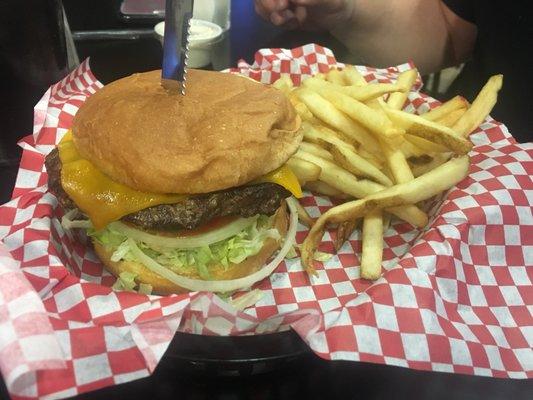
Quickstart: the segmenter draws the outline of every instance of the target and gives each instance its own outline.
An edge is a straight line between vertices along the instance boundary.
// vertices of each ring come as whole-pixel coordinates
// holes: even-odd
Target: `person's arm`
[[[476,35],[476,26],[461,19],[439,0],[354,0],[354,5],[349,22],[331,30],[331,33],[347,46],[360,63],[376,66],[388,66],[411,60],[423,74],[436,71],[450,65],[458,64],[471,54]]]
[[[389,66],[412,60],[423,74],[439,70],[444,67],[462,62],[471,54],[476,36],[476,26],[457,16],[440,0],[256,0],[256,8],[259,14],[276,24],[292,27],[298,26],[309,29],[315,28],[328,30],[338,39],[347,46],[355,58],[354,62],[375,66]]]

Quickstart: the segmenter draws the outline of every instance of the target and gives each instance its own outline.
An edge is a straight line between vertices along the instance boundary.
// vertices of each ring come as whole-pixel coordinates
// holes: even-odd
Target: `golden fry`
[[[399,147],[405,158],[415,157],[419,157],[425,154],[425,153],[422,149],[415,145],[411,142],[407,140],[404,140]]]
[[[337,228],[336,235],[334,242],[335,251],[339,251],[342,246],[346,240],[348,240],[351,235],[355,229],[357,225],[358,220],[350,220],[339,223]]]
[[[300,148],[304,151],[315,155],[323,158],[327,160],[334,161],[334,157],[333,156],[329,151],[322,147],[314,143],[306,142],[305,141],[300,143]]]
[[[363,221],[362,238],[362,250],[360,270],[362,279],[375,280],[381,276],[381,268],[383,249],[383,223],[382,212],[379,208],[366,214]]]
[[[381,170],[383,168],[384,160],[382,155],[380,153],[379,155],[373,154],[369,152],[362,148],[358,148],[358,154],[377,168]]]
[[[466,137],[480,125],[490,113],[495,105],[497,100],[497,95],[503,84],[503,75],[493,75],[481,90],[471,106],[452,128],[456,133],[462,137]]]
[[[387,104],[390,108],[398,110],[402,110],[404,105],[407,98],[408,94],[415,82],[418,75],[417,68],[408,70],[401,73],[398,78],[397,83],[400,86],[404,88],[404,90],[391,94],[387,100]]]
[[[345,79],[348,84],[348,85],[355,86],[363,86],[367,84],[366,80],[365,79],[361,74],[354,66],[350,65],[349,65],[345,67],[345,69],[341,72],[343,72]]]
[[[454,111],[435,121],[436,122],[444,126],[451,128],[454,126],[465,113],[467,110],[466,108],[462,108]]]
[[[344,146],[337,146],[333,145],[330,150],[336,162],[342,167],[356,175],[362,176],[366,176],[375,180],[385,186],[392,186],[393,182],[383,173],[372,164],[352,150]]]
[[[428,163],[417,165],[412,168],[413,174],[416,177],[420,176],[430,171],[448,161],[452,155],[452,153],[440,153],[434,154],[432,160]]]
[[[311,229],[302,246],[302,262],[307,271],[311,274],[316,274],[314,267],[314,253],[323,235],[327,223],[340,223],[347,220],[354,220],[376,209],[380,209],[408,204],[414,204],[427,199],[439,193],[448,189],[462,180],[468,173],[470,163],[468,156],[460,156],[407,183],[399,184],[381,191],[362,200],[351,201],[332,208],[320,216]]]
[[[405,136],[405,140],[413,144],[423,151],[424,153],[428,154],[436,152],[449,152],[448,148],[439,144],[434,143],[425,139],[406,133]]]
[[[321,171],[320,167],[312,163],[299,159],[295,157],[291,157],[287,162],[287,164],[292,171],[293,171],[301,185],[309,181],[313,181],[318,180]]]
[[[377,112],[365,104],[354,99],[344,94],[340,93],[328,88],[320,88],[316,91],[326,99],[331,102],[334,106],[371,131],[376,135],[389,139],[393,139],[403,134],[403,131],[394,127],[390,121],[381,114]]]
[[[306,88],[302,88],[298,90],[298,96],[306,105],[313,114],[313,115],[327,124],[337,129],[362,145],[370,151],[380,152],[379,145],[374,137],[370,134],[362,127],[353,121],[340,111],[335,108],[335,106],[315,92]]]
[[[311,78],[303,81],[303,86],[317,91],[322,88],[330,89],[349,96],[358,101],[365,102],[379,97],[389,93],[402,92],[406,91],[405,87],[397,84],[392,84],[380,83],[371,85],[359,86],[342,86],[318,79]]]
[[[346,199],[350,197],[342,192],[334,188],[323,182],[319,181],[308,181],[304,186],[304,188],[312,192],[320,194],[327,196],[334,197],[342,199]]]
[[[468,108],[468,102],[461,96],[455,96],[455,97],[442,104],[426,113],[420,116],[431,121],[436,121],[443,118],[453,112],[460,109],[464,109]]]
[[[405,157],[400,148],[395,148],[384,142],[381,142],[382,148],[387,160],[388,165],[396,183],[404,183],[409,181],[413,179],[414,177],[412,173]]]
[[[305,152],[298,150],[295,156],[296,157],[320,166],[321,170],[319,180],[340,191],[353,197],[360,198],[385,190],[385,186],[379,184],[368,180],[359,180],[352,174],[346,171],[333,163]],[[427,223],[427,215],[417,207],[412,205],[410,206],[395,207],[388,210],[388,211],[417,227],[424,227]]]
[[[341,71],[335,68],[332,68],[326,75],[326,80],[337,85],[342,86],[346,85],[347,82],[344,80],[344,76]]]
[[[283,92],[287,95],[291,92],[294,87],[294,85],[289,75],[285,74],[284,74],[275,82],[274,82],[272,86]]]
[[[427,120],[417,115],[412,114],[397,110],[389,109],[385,109],[386,113],[394,123],[404,129],[408,133],[412,135],[417,136],[442,145],[458,154],[465,154],[472,149],[472,143],[462,137],[457,136],[453,130],[432,121]]]
[[[347,147],[351,149],[354,149],[353,145],[349,143],[344,140],[334,131],[324,126],[319,126],[305,123],[301,125],[303,130],[305,140],[322,145],[325,141],[325,143],[335,144],[334,145]],[[329,145],[325,148],[329,149]]]
[[[309,215],[305,209],[299,202],[295,202],[299,220],[306,226],[310,228],[312,227],[314,223],[314,219]]]
[[[304,103],[300,101],[296,101],[294,102],[293,103],[293,107],[294,105],[296,111],[303,121],[310,121],[314,118],[312,114]]]

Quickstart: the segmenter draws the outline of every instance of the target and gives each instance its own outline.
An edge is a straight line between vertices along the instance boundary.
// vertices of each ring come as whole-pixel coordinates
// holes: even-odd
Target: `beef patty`
[[[153,206],[124,216],[121,220],[135,225],[144,229],[164,230],[193,229],[217,217],[232,216],[250,217],[257,214],[273,215],[280,206],[283,199],[292,195],[284,188],[274,183],[259,183],[205,194],[191,195],[184,200],[174,204]],[[68,196],[61,184],[61,171],[62,165],[57,147],[46,158],[45,163],[48,174],[48,182],[49,190],[57,197],[60,204],[64,209],[68,210],[76,208],[75,204]]]

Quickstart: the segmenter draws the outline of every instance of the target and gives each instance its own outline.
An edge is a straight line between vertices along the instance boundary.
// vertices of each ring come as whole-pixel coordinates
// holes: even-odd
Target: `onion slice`
[[[92,228],[92,224],[90,220],[80,220],[74,219],[80,214],[78,209],[73,209],[64,214],[61,220],[61,224],[64,229],[67,230],[78,228],[84,229],[88,229]]]
[[[216,280],[210,281],[183,277],[166,268],[145,254],[136,244],[134,240],[130,239],[131,249],[135,257],[153,272],[163,277],[181,287],[191,291],[228,292],[246,288],[263,279],[270,275],[277,267],[285,257],[295,242],[298,220],[298,216],[295,204],[295,199],[292,197],[286,200],[290,211],[289,226],[283,245],[273,260],[255,273],[244,277],[232,280]]]
[[[254,216],[249,218],[240,218],[220,228],[209,231],[205,233],[192,236],[176,237],[168,237],[151,234],[127,225],[119,221],[113,222],[109,225],[110,228],[119,232],[139,242],[142,242],[154,248],[187,249],[207,246],[229,238],[236,235],[243,230],[248,227],[257,220],[258,216]]]

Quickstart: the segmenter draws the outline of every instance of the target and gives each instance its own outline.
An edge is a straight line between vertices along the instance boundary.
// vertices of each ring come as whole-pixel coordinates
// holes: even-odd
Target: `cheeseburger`
[[[136,74],[105,86],[89,98],[74,117],[71,129],[46,159],[50,192],[54,193],[65,212],[62,224],[67,228],[85,228],[103,265],[117,277],[127,276],[137,284],[150,285],[155,293],[166,294],[194,290],[228,291],[242,289],[269,275],[291,247],[295,232],[295,212],[288,197],[302,195],[297,179],[284,163],[296,152],[302,137],[299,118],[288,99],[278,90],[237,75],[205,71],[189,70],[186,96],[170,93],[160,85],[160,71]]]

